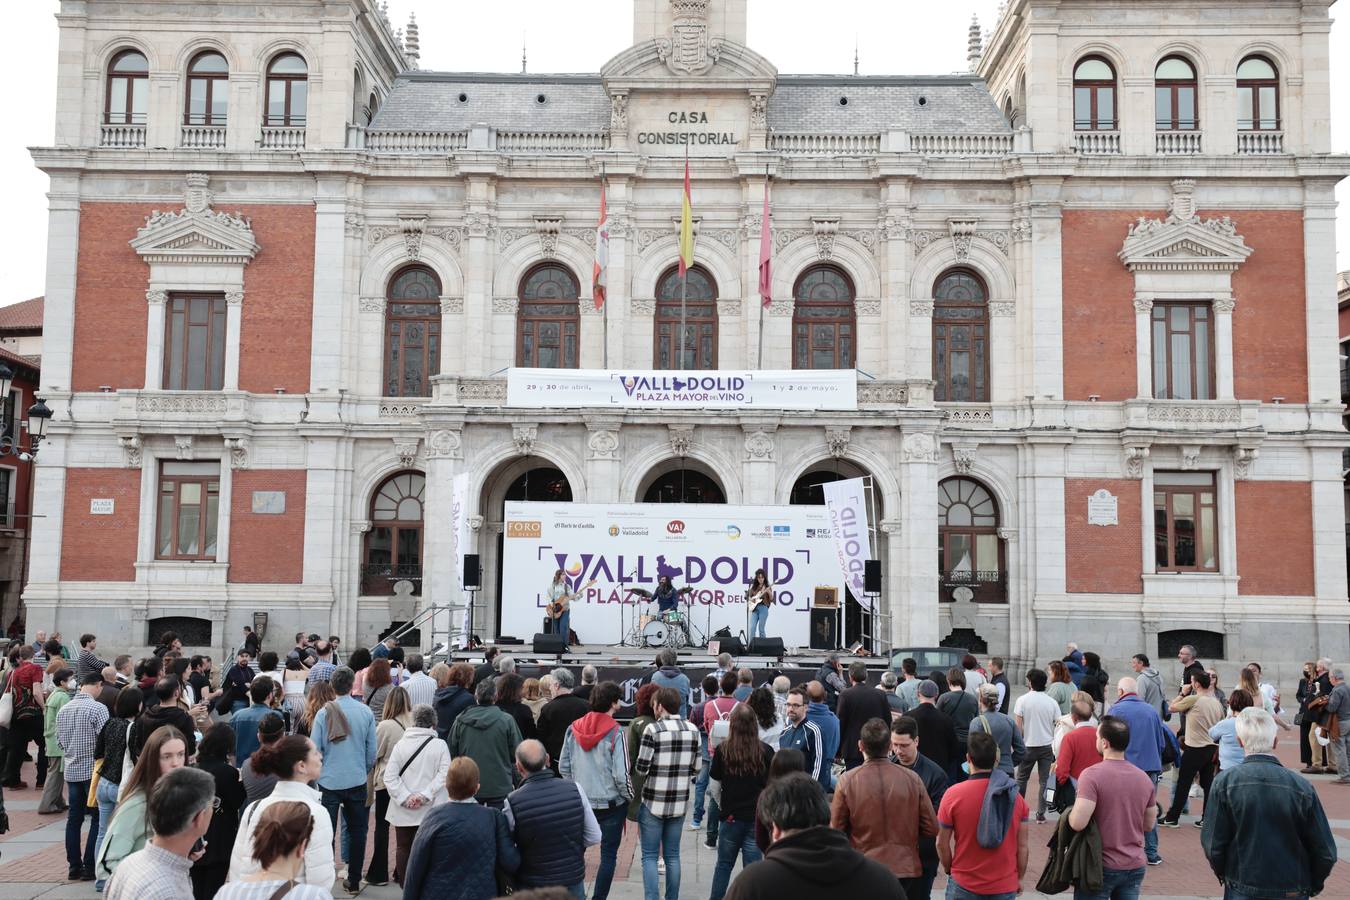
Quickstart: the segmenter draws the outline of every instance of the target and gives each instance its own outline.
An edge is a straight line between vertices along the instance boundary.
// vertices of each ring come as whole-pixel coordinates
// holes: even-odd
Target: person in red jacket
[[[1103,756],[1098,748],[1097,729],[1090,721],[1094,712],[1091,702],[1080,700],[1072,704],[1071,711],[1074,727],[1063,739],[1055,766],[1057,784],[1063,785],[1071,781],[1076,784],[1083,770],[1103,760]]]

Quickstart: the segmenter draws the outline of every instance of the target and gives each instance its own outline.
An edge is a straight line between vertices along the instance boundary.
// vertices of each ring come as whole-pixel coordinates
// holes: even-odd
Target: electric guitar
[[[596,584],[598,579],[592,578],[591,580],[579,586],[572,592],[559,597],[556,601],[550,602],[546,607],[546,613],[550,618],[557,620],[569,609],[571,600],[583,591]]]
[[[760,588],[749,597],[752,604],[752,609],[762,605],[768,605],[772,600],[772,588],[766,585]]]

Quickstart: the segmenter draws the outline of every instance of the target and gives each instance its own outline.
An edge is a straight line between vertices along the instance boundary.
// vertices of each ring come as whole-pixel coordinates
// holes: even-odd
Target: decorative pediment
[[[637,44],[615,56],[602,67],[600,75],[611,91],[633,87],[669,88],[671,77],[732,82],[734,86],[757,87],[770,90],[777,81],[777,68],[764,57],[744,45],[726,39],[711,39],[700,53],[697,43],[686,30],[677,42],[675,37],[649,40]]]
[[[212,195],[207,187],[209,176],[202,173],[191,173],[186,176],[184,209],[177,211],[153,211],[129,245],[148,263],[226,264],[247,265],[259,250],[249,219],[241,215],[211,210]]]
[[[1193,196],[1194,182],[1188,179],[1173,181],[1173,198],[1169,205],[1169,213],[1165,219],[1151,219],[1142,217],[1130,227],[1119,257],[1130,271],[1235,271],[1253,252],[1236,229],[1235,223],[1229,217],[1201,219],[1196,212]]]

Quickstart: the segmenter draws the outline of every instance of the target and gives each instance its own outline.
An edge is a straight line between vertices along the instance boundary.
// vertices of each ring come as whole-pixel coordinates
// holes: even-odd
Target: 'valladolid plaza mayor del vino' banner
[[[745,591],[756,569],[764,567],[777,592],[767,623],[767,634],[782,637],[789,648],[809,646],[809,602],[816,586],[843,587],[841,571],[836,558],[828,513],[823,506],[750,507],[715,504],[598,504],[509,502],[505,504],[504,557],[502,567],[502,633],[528,638],[540,630],[548,589],[556,570],[563,569],[569,590],[581,590],[572,602],[570,626],[584,643],[613,644],[620,640],[622,585],[653,591],[660,575],[669,575],[675,588],[692,587],[692,592],[682,595],[679,607],[701,634],[727,625],[734,634],[747,630]],[[656,605],[630,596],[622,605],[624,622]]]
[[[507,403],[513,407],[542,408],[577,407],[726,409],[731,410],[770,409],[851,410],[857,409],[857,373],[853,370],[776,370],[684,372],[651,370],[585,370],[510,368],[507,377]]]

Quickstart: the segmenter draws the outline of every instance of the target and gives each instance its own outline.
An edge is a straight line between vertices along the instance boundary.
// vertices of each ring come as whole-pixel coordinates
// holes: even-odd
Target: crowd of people
[[[56,634],[9,647],[0,692],[10,712],[0,765],[5,789],[23,788],[19,770],[34,746],[41,813],[66,813],[67,874],[118,900],[317,900],[395,881],[406,897],[482,898],[556,890],[586,900],[586,849],[598,845],[599,861],[590,896],[607,900],[624,831],[636,824],[645,900],[680,898],[682,831],[692,829],[717,853],[709,900],[781,900],[839,890],[898,900],[929,900],[939,867],[948,874],[946,900],[1011,899],[1026,889],[1032,824],[1053,821],[1051,858],[1037,885],[1044,890],[1074,889],[1075,897],[1135,900],[1150,866],[1160,865],[1157,827],[1179,827],[1193,800],[1206,858],[1229,898],[1304,897],[1319,894],[1336,859],[1336,845],[1314,789],[1272,755],[1280,729],[1299,728],[1304,773],[1338,772],[1337,784],[1350,784],[1350,686],[1330,660],[1307,664],[1294,725],[1286,721],[1279,693],[1252,662],[1227,695],[1190,646],[1179,651],[1183,682],[1172,691],[1142,653],[1113,685],[1098,656],[1069,644],[1064,657],[1028,671],[1017,698],[999,658],[921,674],[912,658],[873,685],[866,664],[830,656],[812,680],[797,685],[781,674],[762,684],[723,653],[715,672],[694,683],[665,649],[627,707],[622,689],[589,667],[523,678],[512,657],[489,647],[483,664],[425,662],[390,639],[341,657],[338,638],[300,633],[285,655],[265,650],[247,628],[231,666],[218,675],[209,656],[186,656],[171,632],[147,659],[99,659],[96,635],[82,635],[74,659]],[[1172,769],[1170,798],[1159,787]]]

